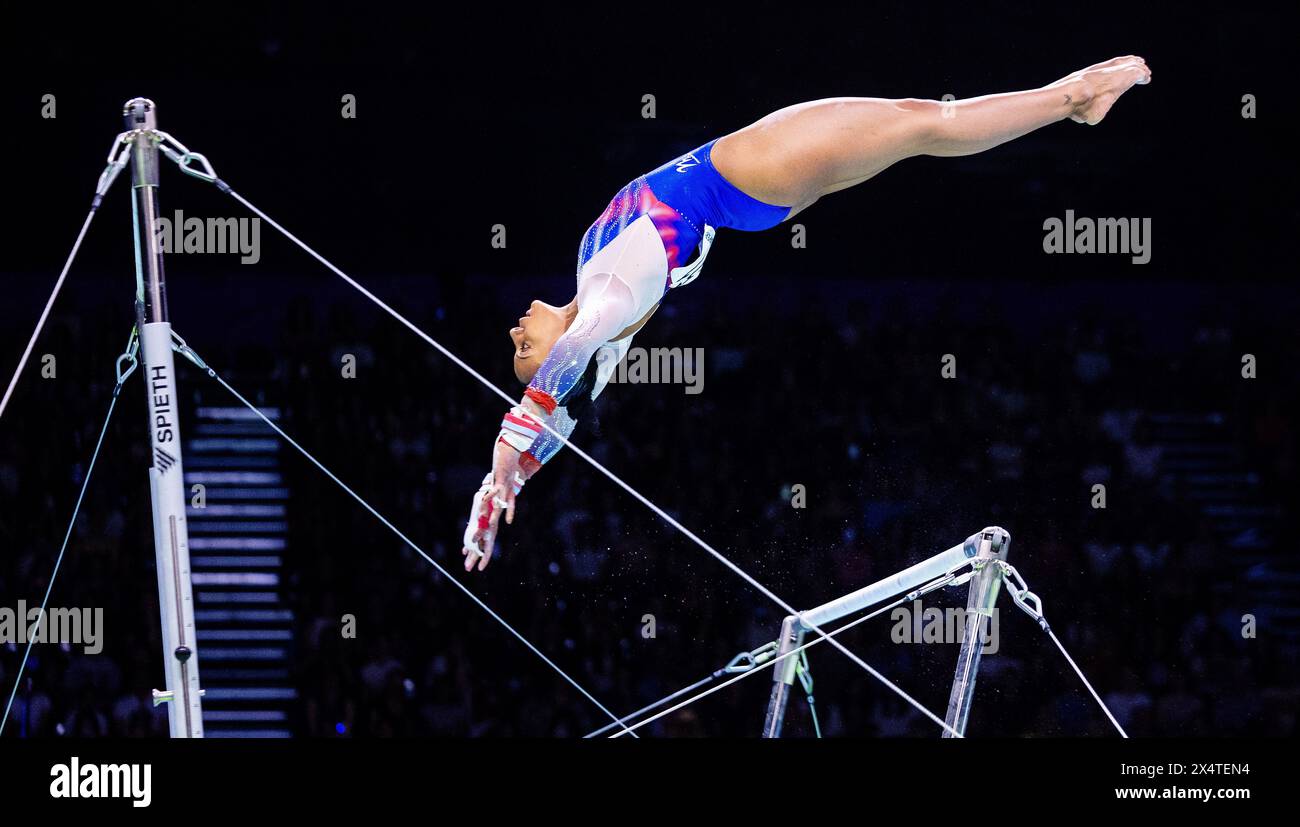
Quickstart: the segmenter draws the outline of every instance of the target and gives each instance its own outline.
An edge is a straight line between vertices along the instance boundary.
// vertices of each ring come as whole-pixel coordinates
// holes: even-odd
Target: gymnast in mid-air
[[[832,98],[789,106],[671,161],[625,186],[585,234],[579,248],[576,296],[561,307],[535,301],[509,334],[513,344],[513,371],[526,388],[520,403],[505,414],[494,445],[492,468],[474,498],[462,548],[466,571],[485,569],[492,557],[501,516],[512,523],[517,499],[526,481],[559,451],[586,412],[666,293],[697,278],[719,227],[755,231],[771,228],[801,212],[825,195],[860,184],[898,162],[914,156],[961,156],[979,153],[1066,118],[1091,125],[1099,124],[1119,97],[1135,84],[1149,84],[1151,73],[1142,57],[1126,56],[1093,65],[1039,89],[948,101],[914,99]]]

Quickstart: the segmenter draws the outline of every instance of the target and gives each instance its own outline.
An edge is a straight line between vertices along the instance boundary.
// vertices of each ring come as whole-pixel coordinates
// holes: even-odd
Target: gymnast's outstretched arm
[[[462,548],[466,570],[485,569],[491,559],[500,518],[512,523],[517,498],[527,480],[561,449],[577,424],[569,408],[577,409],[575,396],[592,396],[600,390],[585,383],[594,357],[634,320],[635,300],[628,287],[614,272],[592,275],[584,284],[578,311],[569,326],[553,345],[528,385],[521,402],[505,415],[493,452],[493,469],[484,479],[472,505]]]
[[[1128,55],[1096,64],[1038,89],[950,101],[913,99],[839,98],[809,102],[781,109],[713,143],[710,161],[725,180],[751,198],[768,205],[791,205],[787,219],[827,194],[862,183],[902,159],[923,155],[950,157],[982,152],[1065,118],[1092,125],[1100,122],[1123,92],[1152,78],[1143,59]],[[544,307],[555,333],[549,338],[540,334],[535,348],[521,326],[512,332],[530,351],[515,354],[518,361],[539,360],[524,399],[506,416],[494,451],[494,466],[474,499],[463,545],[466,570],[485,568],[491,558],[500,517],[512,522],[515,499],[527,478],[562,446],[576,423],[564,409],[570,396],[589,390],[580,384],[595,354],[637,321],[631,313],[636,303],[616,273],[599,273],[583,284],[595,294],[578,296],[576,318],[564,318],[565,308]]]

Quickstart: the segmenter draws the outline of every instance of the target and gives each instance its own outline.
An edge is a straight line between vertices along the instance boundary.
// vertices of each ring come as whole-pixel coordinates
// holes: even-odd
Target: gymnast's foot
[[[1134,85],[1144,85],[1150,82],[1152,75],[1144,60],[1137,56],[1124,56],[1096,64],[1066,77],[1052,85],[1065,87],[1074,107],[1070,118],[1077,122],[1095,125],[1103,119],[1119,97]]]

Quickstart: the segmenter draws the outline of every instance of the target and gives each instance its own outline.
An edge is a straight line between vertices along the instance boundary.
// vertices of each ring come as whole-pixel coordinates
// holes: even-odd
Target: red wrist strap
[[[529,387],[525,391],[525,396],[539,405],[548,415],[553,413],[558,404],[556,399],[546,392]]]

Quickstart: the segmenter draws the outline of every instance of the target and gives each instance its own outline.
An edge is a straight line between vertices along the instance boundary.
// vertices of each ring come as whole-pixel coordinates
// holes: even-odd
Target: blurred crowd
[[[1206,507],[1175,482],[1159,417],[1221,414],[1227,470],[1255,474],[1261,537],[1297,517],[1295,381],[1242,381],[1240,353],[1266,354],[1271,365],[1300,364],[1295,328],[1243,328],[1210,312],[1175,339],[1145,327],[1140,313],[1078,308],[1061,323],[1038,323],[958,289],[923,310],[851,290],[833,307],[810,298],[713,308],[722,293],[702,291],[688,308],[667,303],[636,345],[704,348],[704,392],[690,395],[674,384],[610,386],[574,441],[791,604],[808,609],[951,546],[989,523],[1012,532],[1010,559],[1043,600],[1048,620],[1131,735],[1297,735],[1296,645],[1268,626],[1243,636],[1243,616],[1263,612],[1245,573],[1278,549],[1239,550]],[[491,567],[468,576],[461,570],[460,537],[505,405],[395,323],[353,306],[300,299],[286,306],[276,341],[212,343],[204,356],[230,378],[283,410],[286,429],[609,708],[624,714],[698,679],[776,636],[784,612],[569,451],[563,452],[528,484]],[[309,464],[287,451],[282,458],[291,491],[285,594],[295,613],[293,732],[303,736],[579,736],[608,722],[597,709]],[[103,655],[37,646],[5,735],[159,735],[166,722],[147,702],[160,671],[140,393],[126,392],[51,600],[57,606],[104,606],[110,627]],[[0,429],[0,600],[39,602],[109,397],[102,364],[73,365],[71,353],[118,352],[118,331],[61,320],[45,350],[69,354],[69,382],[28,381]],[[971,735],[1104,735],[1110,726],[1052,644],[1003,596],[998,653],[985,656],[970,724]],[[821,731],[828,736],[937,735],[937,728],[841,655],[819,646],[809,651]],[[420,325],[514,393],[505,328],[517,312],[487,290],[407,308]],[[846,644],[941,715],[956,658],[955,644],[894,644],[884,616],[845,633]],[[652,724],[660,735],[756,735],[771,681],[764,672]],[[7,698],[23,650],[0,645],[0,683]],[[811,735],[808,705],[796,691],[786,733]],[[221,399],[221,392],[192,370],[182,376],[194,398]],[[936,594],[933,606],[964,605],[964,593]],[[356,637],[339,634],[343,614],[356,618]],[[356,356],[356,378],[340,375],[344,355]]]

